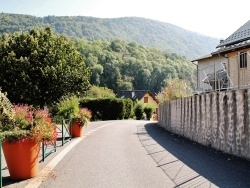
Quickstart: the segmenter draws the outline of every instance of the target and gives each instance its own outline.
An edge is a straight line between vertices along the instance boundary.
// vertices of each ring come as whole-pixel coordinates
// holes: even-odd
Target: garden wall
[[[250,89],[245,90],[237,90],[218,92],[214,92],[165,102],[159,105],[159,117],[158,122],[160,126],[171,132],[182,136],[206,146],[210,146],[214,148],[233,155],[245,158],[250,160]]]

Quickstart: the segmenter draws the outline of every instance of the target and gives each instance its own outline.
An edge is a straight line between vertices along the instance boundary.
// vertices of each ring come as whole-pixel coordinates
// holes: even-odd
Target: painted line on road
[[[84,134],[83,136],[89,136],[91,134],[86,133],[88,134]]]
[[[48,163],[46,167],[45,166],[41,172],[40,172],[39,176],[36,177],[25,186],[25,188],[35,188],[39,187],[39,186],[49,175],[49,174],[53,169],[62,159],[72,148],[85,138],[86,137],[80,137],[75,140],[68,146],[63,150],[52,160]]]
[[[107,124],[100,126],[100,128],[102,128],[109,125],[113,124],[115,123],[111,123]]]
[[[42,169],[38,176],[33,178],[25,187],[26,188],[38,188],[43,181],[48,177],[50,173],[55,167],[63,158],[69,151],[81,141],[85,138],[91,134],[86,133],[88,134],[84,134],[83,136],[76,139],[72,142],[65,148],[54,158]],[[110,125],[115,123],[111,123],[101,126],[100,128]],[[91,130],[90,132],[92,133]]]

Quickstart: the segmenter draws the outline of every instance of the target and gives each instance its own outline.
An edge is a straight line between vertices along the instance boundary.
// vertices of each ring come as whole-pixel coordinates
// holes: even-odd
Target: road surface
[[[37,177],[24,182],[9,184],[5,187],[15,187],[66,188],[70,187],[75,188],[116,187],[143,188],[152,187],[152,188],[171,187],[250,187],[250,162],[239,158],[224,154],[220,152],[189,141],[183,138],[170,133],[161,128],[155,122],[145,121],[125,120],[123,121],[111,121],[91,122],[89,126],[84,129],[84,136],[79,139],[74,139],[65,145],[56,157],[51,157],[49,162],[41,171]]]

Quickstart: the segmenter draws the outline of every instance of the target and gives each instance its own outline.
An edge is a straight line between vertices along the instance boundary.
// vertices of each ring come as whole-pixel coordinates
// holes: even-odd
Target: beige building
[[[158,101],[155,97],[151,92],[147,91],[143,97],[144,98],[141,98],[138,102],[142,103],[144,105],[150,104],[150,105],[154,106],[154,111],[157,115],[158,113]]]
[[[218,50],[206,56],[194,60],[191,62],[197,62],[197,75],[198,79],[197,86],[197,91],[200,93],[211,90],[221,90],[239,88],[245,88],[250,86],[250,49],[250,20],[242,26],[225,40],[221,40],[219,45],[217,47]]]
[[[230,88],[245,88],[250,86],[250,55],[249,57],[250,51],[250,40],[245,44],[247,44],[246,46],[242,46],[240,45],[233,49],[234,50],[226,51],[221,51],[220,53],[224,55],[228,60],[229,67],[228,68],[228,73],[230,76],[231,81]]]

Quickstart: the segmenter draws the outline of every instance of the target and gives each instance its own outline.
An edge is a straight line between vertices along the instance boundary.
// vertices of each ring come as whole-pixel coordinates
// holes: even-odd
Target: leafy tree
[[[91,86],[91,88],[86,92],[86,96],[90,98],[101,98],[106,97],[110,98],[115,97],[115,95],[113,91],[112,90],[105,87]]]
[[[124,77],[118,80],[118,89],[116,90],[132,90],[133,89],[133,85],[130,79],[127,79],[125,75]]]
[[[169,79],[167,82],[167,86],[163,88],[161,92],[159,94],[158,92],[157,99],[161,102],[167,101],[169,100],[173,100],[178,98],[187,97],[191,95],[192,94],[191,90],[192,91],[187,80],[181,80],[177,78],[173,79]]]
[[[50,28],[38,30],[32,30],[29,32],[6,34],[2,35],[0,41],[0,69],[6,71],[0,71],[0,85],[3,91],[7,91],[10,100],[15,103],[25,103],[42,106],[56,101],[61,97],[69,93],[82,94],[90,86],[89,82],[90,72],[83,61],[83,57],[69,40],[63,36],[53,35]]]
[[[103,72],[103,68],[102,65],[98,64],[96,64],[91,67],[90,68],[90,69],[92,73],[90,79],[91,84],[98,86],[100,85],[101,81],[100,79]]]
[[[112,50],[112,51],[120,53],[118,52],[125,52],[126,54],[126,43],[121,41],[122,40],[115,40],[113,41],[112,41],[110,46]]]
[[[178,54],[167,53],[154,49],[138,45],[134,42],[127,44],[125,42],[118,40],[112,42],[102,41],[94,41],[90,42],[82,39],[74,39],[74,42],[78,49],[82,54],[87,65],[92,72],[90,84],[111,89],[116,93],[117,91],[122,90],[145,89],[157,93],[166,85],[168,79],[180,78],[181,79],[188,79],[195,83],[195,78],[196,74],[194,73],[195,67],[184,57],[176,55]]]

